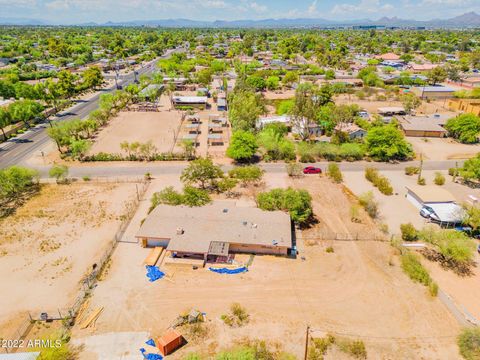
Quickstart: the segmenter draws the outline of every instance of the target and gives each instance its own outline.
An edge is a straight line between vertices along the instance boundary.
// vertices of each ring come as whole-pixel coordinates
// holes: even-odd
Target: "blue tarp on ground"
[[[146,344],[151,346],[155,347],[155,343],[153,339],[148,339],[150,340],[146,341]]]
[[[147,265],[146,268],[147,272],[146,276],[147,276],[150,282],[153,282],[164,277],[165,275],[159,268],[155,266],[151,266]]]
[[[210,271],[222,274],[237,274],[245,272],[249,271],[247,267],[241,267],[236,269],[220,268],[214,268],[210,267],[209,269]]]
[[[144,358],[144,359],[149,360],[162,360],[163,358],[160,354],[150,353],[146,353],[146,350],[143,348],[141,348],[140,351],[142,354]]]

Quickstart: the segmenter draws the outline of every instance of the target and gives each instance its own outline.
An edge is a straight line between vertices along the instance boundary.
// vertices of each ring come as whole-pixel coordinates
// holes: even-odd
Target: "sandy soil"
[[[401,107],[404,105],[399,101],[395,101],[391,100],[385,101],[367,100],[362,100],[358,99],[355,95],[347,94],[343,94],[335,96],[335,102],[337,105],[342,104],[356,104],[370,113],[377,113],[378,108],[383,107]],[[424,114],[429,115],[440,112],[444,112],[448,110],[444,101],[433,101],[429,103],[424,101],[420,107],[416,111],[418,115]]]
[[[120,143],[124,141],[145,143],[151,140],[159,152],[170,152],[174,143],[174,132],[177,133],[181,120],[181,112],[170,109],[170,103],[168,97],[164,96],[161,101],[162,106],[160,112],[129,112],[131,111],[120,112],[118,116],[111,120],[107,126],[99,132],[92,147],[89,152],[91,154],[102,152],[113,153],[122,153],[120,147]]]
[[[125,204],[135,196],[135,184],[93,184],[78,183],[64,186],[52,185],[44,185],[39,193],[30,200],[13,215],[0,221],[0,273],[3,274],[2,283],[4,290],[8,291],[9,296],[0,296],[0,325],[14,327],[16,320],[24,320],[17,315],[28,310],[36,317],[41,310],[56,314],[57,309],[64,309],[71,305],[77,294],[80,279],[103,253],[107,245],[112,239],[121,221],[120,216],[125,214]]]
[[[295,90],[293,89],[288,89],[288,90],[268,91],[263,92],[265,99],[269,100],[286,99],[290,99],[294,97],[295,95]]]
[[[432,160],[466,159],[473,157],[480,152],[480,144],[462,144],[450,138],[429,138],[427,139],[419,137],[407,137],[407,139],[412,145],[418,159],[421,153],[425,159]]]
[[[74,329],[73,336],[76,343],[86,343],[87,347],[81,359],[99,359],[108,349],[93,346],[98,336],[106,335],[103,339],[116,353],[135,354],[143,344],[137,336],[131,336],[129,340],[118,342],[121,333],[160,335],[180,313],[193,308],[206,312],[208,335],[199,339],[188,338],[189,344],[170,357],[179,360],[188,352],[195,351],[211,354],[245,337],[263,339],[273,344],[280,343],[283,348],[301,358],[303,354],[305,328],[308,323],[315,330],[329,331],[365,340],[369,358],[383,358],[450,359],[458,357],[455,341],[459,326],[439,301],[428,296],[424,287],[414,284],[402,273],[392,249],[387,243],[371,242],[334,242],[334,253],[325,253],[326,243],[307,247],[299,240],[300,257],[296,259],[256,256],[248,273],[234,276],[217,275],[205,269],[194,270],[190,268],[164,267],[173,281],[163,279],[151,284],[147,281],[142,263],[150,251],[135,244],[121,243],[114,254],[108,277],[98,285],[91,300],[91,307],[106,306],[96,325],[97,331]],[[296,181],[293,185],[308,188],[313,194],[315,212],[320,223],[312,230],[304,231],[302,235],[307,238],[325,228],[347,232],[364,231],[375,232],[375,227],[363,214],[363,224],[351,223],[349,217],[350,198],[342,188],[316,176]],[[229,328],[219,319],[234,301],[241,303],[250,315],[250,323],[242,328]],[[172,179],[158,180],[152,186],[127,232],[127,238],[135,233],[148,208],[148,200],[151,193],[168,184]],[[272,175],[266,180],[267,186],[281,186],[291,182],[282,175]]]

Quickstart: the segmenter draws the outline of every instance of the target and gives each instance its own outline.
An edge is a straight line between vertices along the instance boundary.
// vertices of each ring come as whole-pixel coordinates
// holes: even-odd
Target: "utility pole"
[[[419,184],[422,178],[423,162],[423,155],[424,154],[420,153],[420,163],[418,176],[417,183]]]
[[[307,325],[306,330],[306,334],[305,347],[304,360],[307,360],[308,353],[309,339],[310,327],[311,326]]]

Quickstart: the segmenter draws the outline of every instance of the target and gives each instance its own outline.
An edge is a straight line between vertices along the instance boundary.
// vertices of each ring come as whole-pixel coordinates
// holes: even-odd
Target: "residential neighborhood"
[[[371,14],[388,9],[354,0],[331,6],[332,21],[319,18],[319,9],[327,5],[313,2],[305,13],[264,16],[267,8],[286,9],[266,1],[194,5],[165,1],[171,12],[182,6],[186,14],[174,20],[148,20],[165,10],[156,2],[146,19],[147,3],[111,5],[95,0],[102,15],[108,5],[113,17],[104,23],[87,5],[62,4],[66,23],[50,20],[59,11],[52,2],[25,5],[45,13],[44,23],[12,16],[0,19],[0,267],[4,285],[0,302],[0,359],[74,360],[129,359],[171,360],[480,359],[480,17],[477,5],[430,2],[430,8],[445,6],[453,12],[435,20],[411,15],[412,21],[389,15],[372,20],[340,15],[345,11]],[[231,11],[227,20],[188,20],[192,13]],[[118,20],[115,14],[126,9],[141,20]],[[71,5],[78,11],[79,21],[68,20]],[[408,15],[411,7],[397,3],[394,8]],[[0,4],[8,14],[19,4]]]

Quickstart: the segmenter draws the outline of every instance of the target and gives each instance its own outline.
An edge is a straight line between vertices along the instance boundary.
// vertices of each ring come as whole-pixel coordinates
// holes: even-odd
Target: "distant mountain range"
[[[202,21],[183,19],[143,20],[137,20],[122,22],[90,23],[71,24],[78,26],[146,26],[177,28],[187,27],[191,28],[196,27],[203,28],[207,27],[214,28],[274,28],[327,27],[364,25],[366,26],[371,25],[395,27],[414,27],[441,28],[480,28],[480,15],[474,12],[471,12],[448,19],[434,19],[426,21],[422,21],[409,19],[403,19],[396,17],[389,18],[385,17],[375,20],[366,19],[343,21],[315,18],[277,19],[247,20],[242,20],[226,21],[222,20],[210,21]],[[0,18],[0,25],[59,25],[44,20],[17,18]]]

